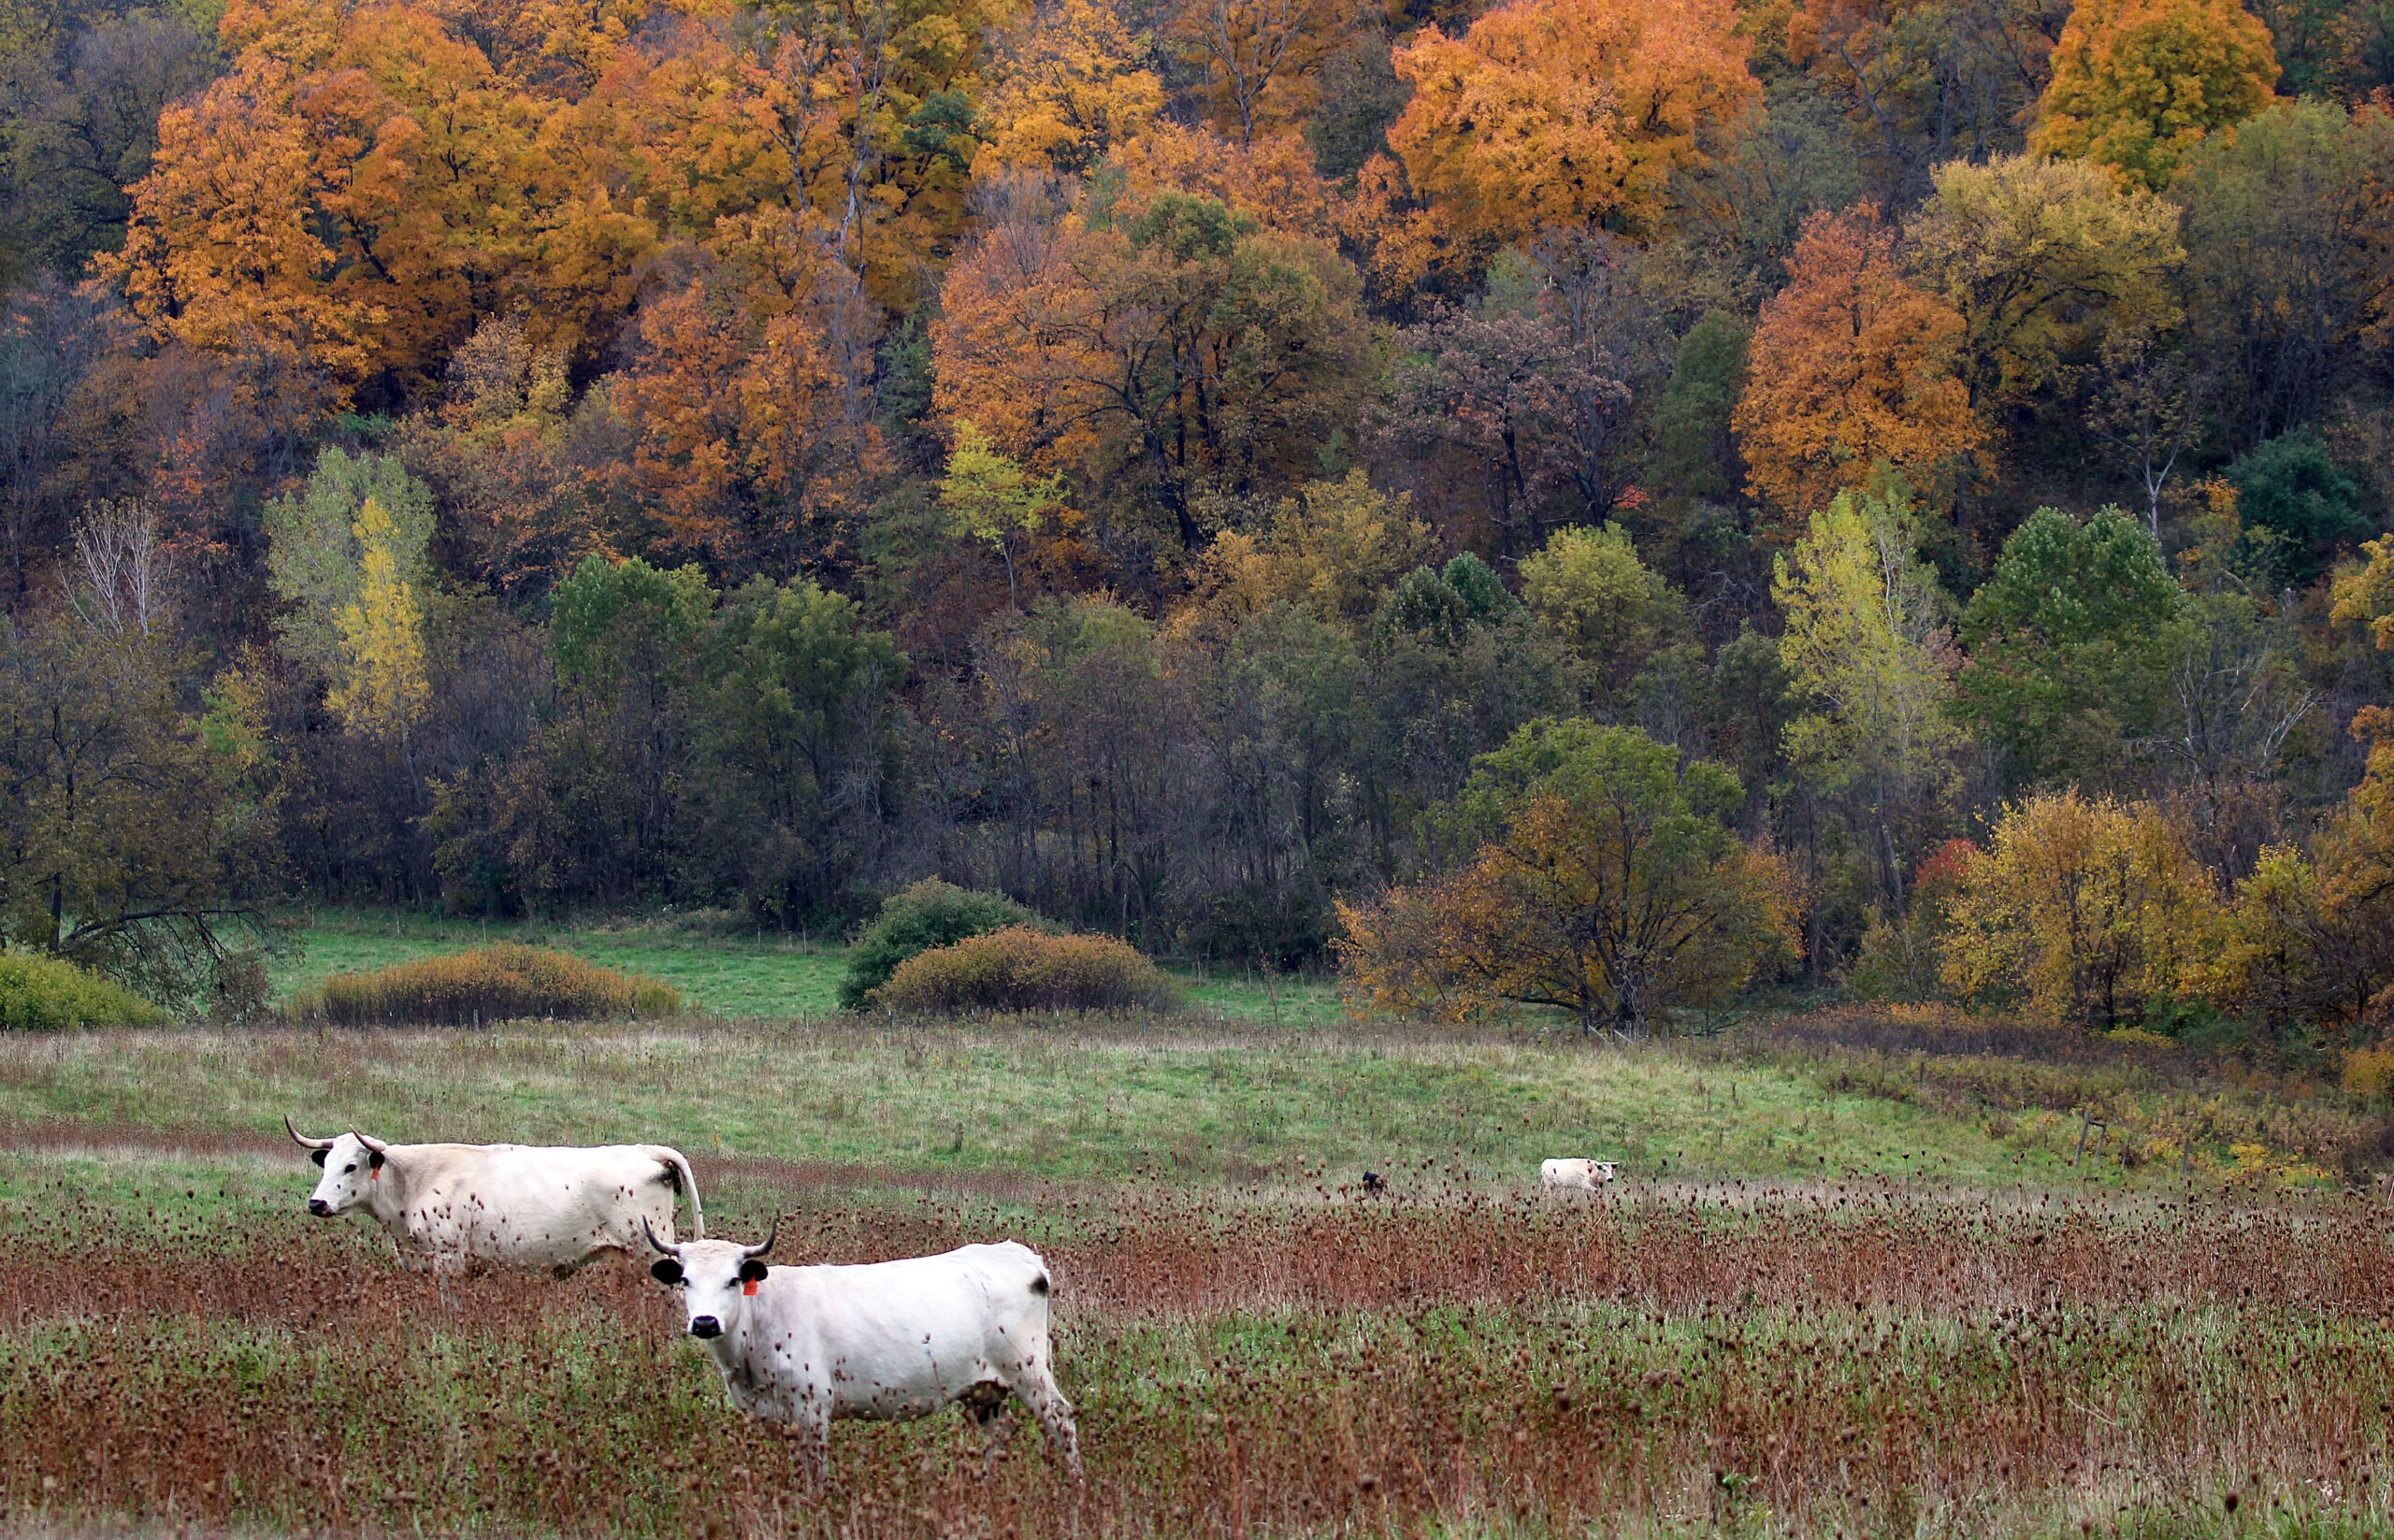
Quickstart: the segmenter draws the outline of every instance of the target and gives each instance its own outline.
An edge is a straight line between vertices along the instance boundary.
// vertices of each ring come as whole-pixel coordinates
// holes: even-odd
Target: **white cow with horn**
[[[670,1245],[651,1232],[656,1278],[683,1289],[687,1331],[712,1353],[733,1404],[749,1416],[788,1430],[807,1475],[819,1481],[828,1470],[829,1429],[833,1419],[912,1420],[961,1402],[984,1426],[1016,1397],[1038,1418],[1076,1482],[1082,1473],[1073,1410],[1053,1376],[1049,1313],[1051,1282],[1041,1257],[1017,1242],[966,1245],[940,1255],[867,1264],[769,1267],[764,1261],[778,1237],[778,1217],[766,1242],[751,1247],[715,1239]]]
[[[1542,1160],[1540,1172],[1541,1186],[1548,1189],[1598,1191],[1616,1180],[1617,1163],[1582,1158],[1558,1158]]]
[[[390,1233],[403,1260],[446,1274],[483,1264],[548,1269],[562,1278],[607,1251],[634,1253],[645,1233],[672,1235],[677,1193],[689,1199],[693,1235],[703,1236],[703,1216],[692,1170],[679,1150],[656,1144],[567,1147],[386,1143],[354,1130],[323,1140],[301,1134],[286,1115],[286,1129],[324,1173],[306,1205],[311,1216],[335,1216],[364,1209]]]

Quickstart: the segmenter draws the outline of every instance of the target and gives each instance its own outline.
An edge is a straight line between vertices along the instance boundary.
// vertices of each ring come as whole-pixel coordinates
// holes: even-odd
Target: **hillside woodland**
[[[1975,1000],[2099,1029],[2366,1044],[2394,984],[2394,5],[2370,0],[5,0],[0,45],[0,932],[186,1008],[254,1005],[262,916],[295,900],[491,914],[730,910],[748,927],[838,930],[931,874],[1156,952],[1282,967],[1344,964],[1361,996],[1455,1019],[1536,1002],[1615,1025],[1767,986]]]

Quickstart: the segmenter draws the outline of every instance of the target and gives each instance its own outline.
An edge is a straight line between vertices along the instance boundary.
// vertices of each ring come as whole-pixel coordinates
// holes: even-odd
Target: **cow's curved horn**
[[[356,1138],[361,1145],[371,1153],[379,1155],[386,1153],[389,1146],[386,1142],[381,1141],[355,1130],[351,1130],[352,1135]]]
[[[743,1257],[748,1259],[761,1258],[772,1251],[777,1240],[780,1216],[775,1215],[767,1241],[756,1246],[743,1248]]]
[[[332,1138],[317,1139],[300,1133],[288,1114],[286,1114],[286,1128],[294,1141],[302,1147],[312,1150],[327,1150],[336,1141]]]
[[[658,1240],[647,1217],[643,1216],[642,1221],[643,1232],[652,1247],[661,1254],[670,1257],[678,1257],[678,1252],[676,1248],[666,1245]]]

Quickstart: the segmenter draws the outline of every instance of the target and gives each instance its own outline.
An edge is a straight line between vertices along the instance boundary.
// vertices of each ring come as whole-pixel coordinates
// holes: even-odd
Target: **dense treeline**
[[[1492,7],[1313,0],[226,0],[0,4],[0,928],[175,995],[254,988],[226,925],[287,894],[501,912],[735,906],[757,925],[832,927],[933,872],[1152,948],[1299,965],[1345,955],[1382,998],[1456,1013],[1534,1000],[1615,1020],[1770,978],[2004,996],[2093,1023],[2372,1022],[2393,972],[2393,547],[2371,541],[2394,511],[2394,10],[2370,1],[1512,0]]]

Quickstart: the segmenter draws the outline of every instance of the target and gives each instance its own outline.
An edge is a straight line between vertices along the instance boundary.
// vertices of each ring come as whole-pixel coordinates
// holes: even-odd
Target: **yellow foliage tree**
[[[1686,600],[1665,578],[1643,563],[1628,532],[1610,523],[1599,527],[1571,527],[1556,531],[1542,549],[1521,561],[1521,597],[1538,622],[1566,646],[1589,671],[1589,684],[1601,698],[1617,689],[1663,645],[1680,632],[1686,623]]]
[[[421,603],[401,574],[394,548],[395,524],[377,499],[368,497],[353,529],[360,550],[361,585],[357,601],[341,610],[337,621],[342,650],[342,675],[328,692],[327,702],[353,731],[399,739],[421,715],[430,698]]]
[[[988,125],[986,145],[973,166],[984,176],[1000,167],[1039,167],[1077,175],[1097,166],[1114,147],[1132,141],[1147,129],[1163,108],[1161,80],[1143,64],[1151,48],[1108,0],[1046,0],[1000,40],[990,70],[991,86],[981,110]]]
[[[1776,560],[1772,596],[1786,619],[1779,652],[1795,691],[1809,706],[1786,727],[1785,749],[1824,789],[1855,797],[1855,825],[1871,830],[1882,899],[1890,910],[1900,909],[1912,849],[1939,796],[1952,780],[1962,735],[1949,715],[1958,661],[1947,624],[1948,603],[1933,573],[1918,560],[1912,511],[1898,493],[1840,493],[1826,510],[1812,515],[1807,536]]]
[[[2035,151],[2112,166],[2131,181],[2155,190],[2169,185],[2184,154],[2214,129],[2241,122],[2266,107],[2280,73],[2269,28],[2234,0],[2078,0],[2053,52],[2053,70],[2029,142]]]
[[[1414,94],[1388,140],[1445,237],[1474,259],[1545,229],[1597,223],[1632,235],[1649,231],[1659,223],[1672,175],[1705,165],[1758,99],[1735,7],[1725,0],[1507,0],[1453,39],[1432,24],[1394,54],[1393,67]]]
[[[2333,576],[2331,617],[2336,623],[2366,628],[2377,649],[2394,651],[2394,536],[2382,536],[2361,545],[2364,561],[2360,566],[2342,568]]]
[[[2224,931],[2221,906],[2208,875],[2161,813],[2151,804],[2085,798],[2073,789],[2030,799],[2006,809],[1986,849],[1972,853],[1953,902],[1941,971],[1947,983],[1965,995],[1992,1000],[2024,993],[2030,1010],[2048,1019],[2104,1030],[2137,1019],[2148,1001],[2173,997],[2198,986]]]
[[[1183,58],[1206,72],[1214,121],[1240,145],[1252,145],[1261,130],[1283,129],[1306,105],[1308,77],[1314,65],[1342,36],[1350,7],[1336,0],[1185,0],[1172,19],[1169,36]]]
[[[2068,368],[2093,362],[2105,337],[2150,338],[2170,328],[2180,319],[2170,280],[2183,259],[2177,207],[2132,184],[2124,188],[2100,166],[2023,155],[1996,158],[1983,165],[1951,161],[1933,171],[1934,195],[1905,223],[1906,260],[1917,281],[1954,308],[1965,324],[1964,376],[1978,405],[2023,403],[2055,384]]]
[[[2349,727],[2354,738],[2369,745],[2365,774],[2315,835],[2308,852],[2287,846],[2265,850],[2254,871],[2239,885],[2230,935],[2207,971],[2212,994],[2273,1020],[2288,1016],[2351,1025],[2382,1026],[2394,1004],[2394,711],[2372,705],[2357,712]],[[2380,650],[2394,649],[2394,537],[2366,543],[2366,563],[2339,570],[2334,580],[2331,616],[2337,624],[2365,629]]]
[[[1414,514],[1410,493],[1387,494],[1373,487],[1360,467],[1337,481],[1314,481],[1278,504],[1262,554],[1262,577],[1270,597],[1310,612],[1328,621],[1359,626],[1368,619],[1392,583],[1434,554],[1436,543],[1428,526]]]

